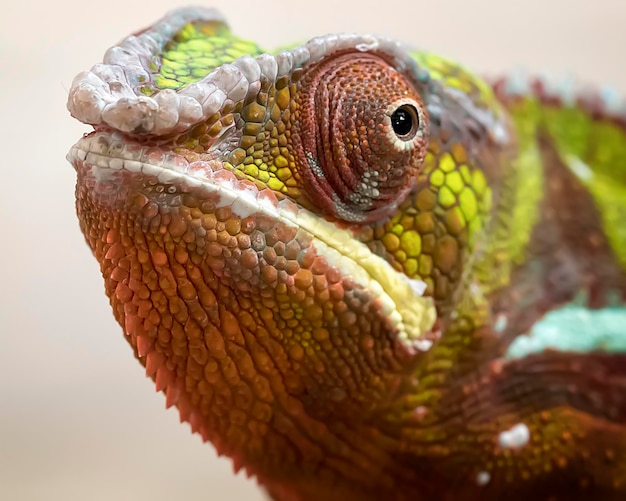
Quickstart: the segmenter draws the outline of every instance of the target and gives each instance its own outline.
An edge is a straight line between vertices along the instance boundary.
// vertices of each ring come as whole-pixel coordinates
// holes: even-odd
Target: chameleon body
[[[111,306],[134,352],[170,406],[178,406],[181,420],[258,480],[278,500],[349,499],[471,500],[488,499],[623,499],[626,495],[626,307],[626,113],[606,93],[557,91],[544,81],[506,79],[488,83],[450,61],[371,35],[330,35],[272,54],[232,34],[215,10],[181,9],[108,50],[102,63],[75,78],[67,105],[73,116],[95,128],[72,148],[68,157],[77,173],[76,199],[81,229],[100,264]]]

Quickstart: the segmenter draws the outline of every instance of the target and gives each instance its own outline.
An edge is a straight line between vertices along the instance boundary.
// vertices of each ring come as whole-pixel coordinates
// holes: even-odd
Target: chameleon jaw
[[[166,185],[169,192],[185,193],[191,190],[198,190],[207,198],[219,197],[218,207],[229,206],[233,214],[242,219],[254,214],[268,216],[281,224],[303,230],[312,236],[316,252],[345,277],[351,277],[357,285],[366,289],[379,304],[382,312],[396,333],[396,338],[412,354],[428,350],[434,341],[428,336],[436,320],[436,311],[431,297],[423,297],[425,282],[409,278],[393,269],[389,263],[374,253],[363,243],[354,238],[349,230],[338,227],[288,199],[278,200],[269,188],[261,190],[252,183],[240,180],[217,159],[189,162],[181,155],[128,141],[121,133],[98,131],[80,139],[68,153],[67,159],[76,169],[86,171],[99,183],[119,183],[118,177],[123,173],[134,174],[150,179],[150,184]]]

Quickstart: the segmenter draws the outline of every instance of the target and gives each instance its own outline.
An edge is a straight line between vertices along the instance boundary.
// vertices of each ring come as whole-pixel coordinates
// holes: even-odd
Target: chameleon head
[[[400,46],[384,39],[349,35],[320,38],[274,57],[232,36],[213,11],[181,10],[108,51],[104,63],[76,77],[67,105],[74,116],[96,128],[74,145],[68,157],[78,172],[77,207],[81,228],[99,262],[114,312],[139,360],[192,428],[268,482],[276,475],[303,475],[303,467],[320,468],[329,451],[349,457],[356,453],[353,447],[335,448],[356,439],[360,425],[375,428],[373,423],[412,382],[411,373],[435,321],[435,309],[418,281],[408,279],[352,236],[351,228],[389,217],[413,185],[423,159],[429,129],[416,68]],[[350,468],[378,468],[384,457],[373,455]],[[231,53],[243,47],[251,54],[234,60]],[[183,58],[190,46],[202,53]],[[210,57],[214,66],[202,69],[202,62]]]

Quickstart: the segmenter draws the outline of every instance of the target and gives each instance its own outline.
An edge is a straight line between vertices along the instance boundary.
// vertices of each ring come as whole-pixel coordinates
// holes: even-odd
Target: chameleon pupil
[[[416,111],[412,106],[404,105],[393,112],[391,116],[391,122],[393,130],[398,137],[404,139],[408,139],[411,132],[417,130],[418,120]]]

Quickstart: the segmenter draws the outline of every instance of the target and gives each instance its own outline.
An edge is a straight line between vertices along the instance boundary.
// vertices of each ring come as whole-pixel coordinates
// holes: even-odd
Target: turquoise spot
[[[508,322],[506,317],[504,314],[500,314],[496,319],[494,325],[494,331],[499,334],[501,334],[506,329]]]
[[[617,353],[626,352],[626,307],[613,307],[593,310],[578,306],[569,305],[547,313],[544,318],[533,326],[528,334],[518,336],[510,345],[505,356],[509,358],[520,358],[549,349],[573,352],[590,352],[597,351],[609,353]]]

